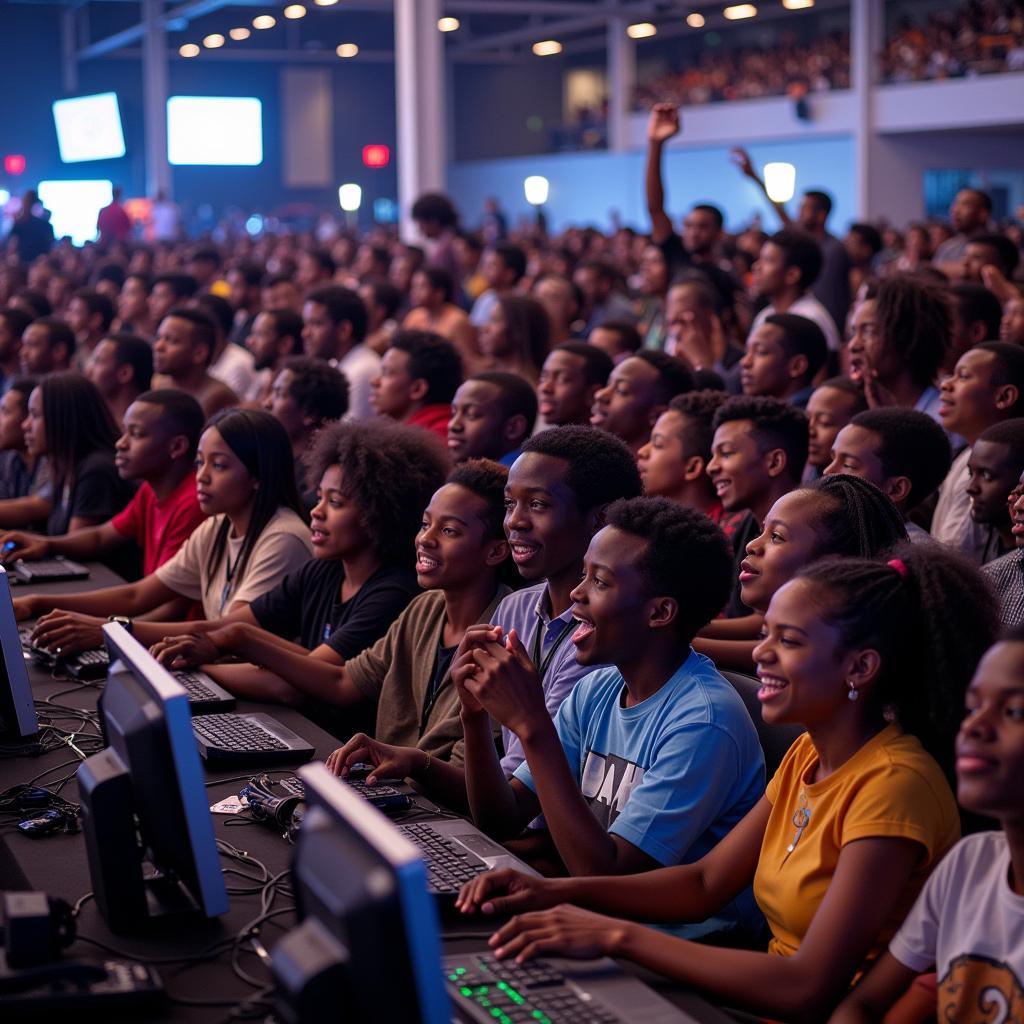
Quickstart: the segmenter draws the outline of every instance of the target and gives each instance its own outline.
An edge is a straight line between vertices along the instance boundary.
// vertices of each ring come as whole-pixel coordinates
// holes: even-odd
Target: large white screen
[[[173,165],[260,165],[263,158],[262,129],[262,105],[260,99],[248,97],[221,97],[173,96],[167,102],[168,160]]]
[[[112,202],[112,183],[108,180],[81,180],[75,181],[52,180],[39,182],[38,195],[43,206],[51,212],[51,223],[57,238],[70,236],[74,244],[79,246],[97,238],[97,217],[100,210]]]
[[[124,157],[126,151],[117,97],[114,92],[98,94],[56,101],[52,106],[61,160],[65,163]]]

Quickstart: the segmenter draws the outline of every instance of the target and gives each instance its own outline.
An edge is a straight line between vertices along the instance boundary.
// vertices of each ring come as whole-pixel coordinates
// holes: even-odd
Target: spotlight
[[[561,43],[555,40],[545,40],[533,44],[532,49],[533,55],[542,56],[554,55],[561,52],[563,47]]]
[[[359,46],[353,43],[342,43],[336,49],[336,53],[339,58],[354,58],[359,52]]]

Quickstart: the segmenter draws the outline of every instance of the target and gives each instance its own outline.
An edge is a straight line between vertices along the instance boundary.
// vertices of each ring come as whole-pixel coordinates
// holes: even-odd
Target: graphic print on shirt
[[[938,988],[938,1021],[942,1024],[969,1022],[973,1024],[1013,1024],[1024,1020],[1024,988],[1012,969],[1004,963],[976,954],[964,954],[951,961],[946,975],[940,980]]]
[[[637,765],[615,754],[602,755],[592,750],[588,750],[584,764],[581,781],[581,791],[595,817],[607,831],[625,806],[633,790],[643,781],[644,771]]]

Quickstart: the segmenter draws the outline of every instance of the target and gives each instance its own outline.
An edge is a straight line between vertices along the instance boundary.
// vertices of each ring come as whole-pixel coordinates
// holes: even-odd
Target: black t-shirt
[[[682,271],[693,271],[703,275],[719,297],[721,309],[732,309],[737,283],[730,273],[712,263],[694,261],[692,256],[684,245],[681,237],[677,233],[672,233],[658,245],[666,262],[669,281]]]
[[[740,586],[738,578],[741,564],[745,558],[747,545],[761,534],[763,528],[754,515],[748,511],[736,526],[729,538],[734,550],[733,567],[733,588],[724,613],[727,618],[736,618],[754,614],[754,611],[744,604],[740,596]]]
[[[124,508],[134,495],[135,486],[120,477],[114,463],[114,453],[112,449],[91,451],[77,466],[73,481],[53,488],[51,512],[47,522],[47,533],[53,537],[67,533],[71,518],[88,516],[104,523]]]
[[[340,561],[314,559],[296,571],[286,575],[280,583],[251,603],[250,608],[260,627],[288,639],[293,639],[311,651],[325,642],[343,659],[350,659],[370,646],[386,633],[389,627],[419,590],[413,570],[405,567],[381,567],[365,582],[353,598],[343,604],[339,598],[345,571]]]

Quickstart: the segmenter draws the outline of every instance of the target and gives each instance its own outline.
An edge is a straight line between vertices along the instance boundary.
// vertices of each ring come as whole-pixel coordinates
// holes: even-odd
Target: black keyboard
[[[379,809],[391,811],[406,809],[411,805],[411,796],[409,787],[399,780],[393,780],[394,785],[384,782],[371,786],[359,779],[346,778],[342,780],[354,791]],[[273,780],[290,795],[305,799],[305,791],[303,781],[295,776],[289,775]]]
[[[58,557],[58,558],[27,562],[18,559],[14,564],[13,568],[18,577],[26,582],[53,582],[79,580],[87,579],[90,574],[88,569],[79,563]]]
[[[226,713],[205,715],[193,718],[193,731],[199,746],[200,755],[211,766],[271,765],[277,763],[301,763],[313,757],[314,748],[299,736],[267,715]]]
[[[17,972],[0,978],[0,1002],[11,1017],[19,1020],[27,1018],[55,1020],[58,1012],[74,1011],[85,1012],[88,1020],[98,1019],[100,1014],[121,1014],[133,1010],[133,1020],[150,1019],[150,1014],[141,1012],[153,1007],[163,999],[164,991],[160,977],[152,967],[127,961],[110,959],[99,963],[58,961],[38,970],[34,979],[19,978]]]
[[[186,690],[193,714],[209,712],[229,712],[235,705],[235,699],[231,694],[219,686],[205,673],[186,670],[177,670],[170,673]]]
[[[487,864],[460,845],[452,842],[425,822],[399,826],[399,831],[419,848],[427,859],[428,879],[428,890],[435,896],[452,897],[458,894],[463,885],[488,869]]]
[[[472,1021],[487,1024],[498,1022],[540,1024],[625,1024],[626,1019],[580,994],[568,984],[565,976],[542,960],[518,964],[511,960],[498,961],[490,954],[473,953],[445,958],[444,970],[447,987],[456,1008]]]

